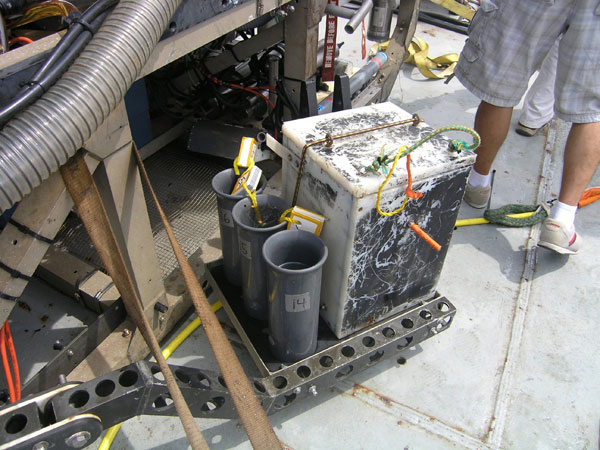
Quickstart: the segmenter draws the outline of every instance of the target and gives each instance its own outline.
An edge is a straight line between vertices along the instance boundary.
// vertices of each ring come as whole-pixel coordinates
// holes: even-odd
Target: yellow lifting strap
[[[453,72],[459,57],[458,53],[449,53],[431,59],[428,55],[429,46],[425,41],[415,36],[409,46],[405,62],[416,65],[420,72],[426,77],[430,79],[443,79],[451,75]],[[434,70],[439,71],[441,72],[434,72]]]
[[[455,0],[430,0],[431,2],[441,6],[458,15],[471,21],[474,16],[475,11],[469,7],[460,3]]]

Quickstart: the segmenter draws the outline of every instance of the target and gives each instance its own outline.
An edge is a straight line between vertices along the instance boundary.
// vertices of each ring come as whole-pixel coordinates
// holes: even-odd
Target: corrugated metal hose
[[[138,75],[182,0],[121,0],[118,5],[79,57],[55,85],[35,103],[6,124],[0,132],[0,212],[9,208],[38,186],[70,158],[95,131],[122,100],[125,94]]]

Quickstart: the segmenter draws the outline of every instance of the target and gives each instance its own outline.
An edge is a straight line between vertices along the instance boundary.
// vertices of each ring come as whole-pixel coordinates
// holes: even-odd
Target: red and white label
[[[326,31],[323,57],[322,78],[323,81],[333,81],[335,74],[335,51],[337,32],[337,16],[327,15],[326,20]],[[328,4],[338,5],[338,0],[328,0]]]

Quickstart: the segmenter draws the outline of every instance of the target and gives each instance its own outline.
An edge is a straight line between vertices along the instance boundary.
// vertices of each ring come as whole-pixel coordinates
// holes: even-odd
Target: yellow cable
[[[406,155],[405,151],[408,150],[408,146],[402,146],[398,151],[397,155],[395,156],[393,164],[385,179],[380,186],[377,192],[377,196],[376,207],[378,213],[384,216],[392,216],[402,211],[405,207],[408,201],[409,197],[407,195],[401,206],[397,209],[391,212],[386,212],[381,210],[380,206],[381,192],[392,176],[398,161],[400,157]]]
[[[165,359],[168,359],[174,352],[201,324],[201,320],[197,317],[189,324],[163,349],[162,353]],[[117,434],[121,427],[122,423],[119,423],[109,428],[97,450],[109,450]],[[222,307],[221,301],[217,301],[212,306],[213,313],[217,311]]]
[[[467,226],[476,225],[487,224],[491,223],[486,219],[484,218],[474,218],[470,219],[461,219],[456,221],[455,227]],[[524,213],[520,213],[510,214],[506,217],[517,218],[526,218],[530,217],[537,212],[526,212]]]

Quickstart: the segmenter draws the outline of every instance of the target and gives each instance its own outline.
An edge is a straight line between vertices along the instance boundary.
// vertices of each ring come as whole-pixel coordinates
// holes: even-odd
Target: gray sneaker
[[[464,199],[471,207],[479,209],[485,208],[487,205],[490,197],[491,191],[491,186],[484,187],[482,186],[475,187],[468,183],[467,183],[465,192]]]
[[[542,230],[538,244],[540,246],[548,248],[561,254],[577,254],[582,246],[582,239],[575,231],[574,225],[567,226],[563,223],[547,217],[542,226]]]

